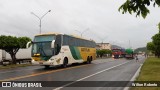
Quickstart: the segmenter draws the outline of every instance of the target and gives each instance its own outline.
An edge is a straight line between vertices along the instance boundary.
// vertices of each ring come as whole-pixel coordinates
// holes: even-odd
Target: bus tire
[[[65,57],[63,61],[62,67],[65,68],[67,67],[68,62],[68,58]]]
[[[45,69],[49,69],[50,67],[50,65],[45,65]]]
[[[91,60],[88,56],[87,60],[87,64],[90,64],[91,62]]]
[[[90,59],[90,63],[91,63],[93,59],[91,55]]]

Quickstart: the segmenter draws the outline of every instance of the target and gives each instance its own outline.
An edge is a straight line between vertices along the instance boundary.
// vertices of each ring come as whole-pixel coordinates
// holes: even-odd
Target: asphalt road
[[[66,68],[57,67],[53,67],[49,69],[44,69],[44,67],[42,66],[32,66],[16,68],[15,69],[3,70],[0,71],[0,81],[41,81],[43,82],[43,83],[47,83],[49,82],[45,82],[42,81],[55,81],[65,82],[65,83],[57,87],[52,87],[32,88],[15,88],[17,87],[11,88],[0,88],[0,90],[76,90],[74,89],[79,90],[122,90],[125,88],[123,87],[106,87],[106,83],[100,82],[103,81],[130,81],[138,69],[143,63],[145,59],[143,56],[139,56],[139,62],[137,62],[134,60],[128,60],[122,59],[114,60],[110,58],[111,59],[101,59],[93,61],[92,64],[89,64],[71,65]],[[74,86],[74,84],[79,83],[77,82],[82,81],[84,85],[85,86],[90,86],[92,87],[84,87]],[[67,87],[71,85],[73,87]],[[49,86],[52,86],[52,83],[50,83],[51,85]]]

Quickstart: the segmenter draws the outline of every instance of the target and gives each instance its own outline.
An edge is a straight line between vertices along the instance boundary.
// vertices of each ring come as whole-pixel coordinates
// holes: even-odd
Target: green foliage
[[[147,45],[147,50],[154,51],[155,50],[155,46],[154,46],[153,42],[148,42]]]
[[[98,56],[102,57],[103,55],[107,54],[111,54],[113,52],[110,50],[106,50],[102,49],[104,50],[98,50],[96,51]]]
[[[20,37],[18,38],[14,36],[9,36],[1,35],[0,38],[0,49],[4,49],[5,50],[15,48],[25,48],[26,47],[26,43],[30,41],[31,41],[31,39],[27,37]],[[8,51],[7,50],[7,52],[8,52]]]
[[[31,39],[27,37],[18,37],[18,38],[14,36],[9,36],[1,35],[0,38],[0,49],[2,49],[6,51],[6,52],[10,54],[14,64],[15,63],[16,63],[15,59],[16,61],[16,54],[20,48],[25,48],[27,43],[27,42],[31,41]]]
[[[152,37],[152,42],[148,42],[147,45],[147,49],[151,51],[152,51],[152,54],[153,52],[156,56],[160,57],[160,22],[158,25],[159,32],[153,36]]]
[[[160,63],[160,59],[158,59],[160,58],[150,57],[146,59],[143,65],[137,78],[136,81],[160,81],[160,65],[159,67]],[[159,90],[159,87],[133,87],[129,90]]]
[[[18,42],[16,37],[9,36],[5,36],[4,35],[0,36],[0,49],[10,48],[14,48],[18,47]]]
[[[159,34],[160,32],[160,23],[158,23],[158,24]]]
[[[155,4],[156,5],[160,6],[160,0],[127,0],[126,2],[119,7],[119,11],[123,10],[122,11],[123,14],[127,12],[131,13],[129,14],[136,13],[136,17],[141,15],[144,19],[147,15],[148,13],[149,15],[149,12],[148,6],[150,6],[150,5],[153,1],[153,5],[155,8]]]
[[[156,33],[158,34],[155,34],[152,38],[153,41],[152,41],[154,45],[155,51],[154,49],[156,56],[160,57],[160,33]]]
[[[19,37],[18,39],[20,48],[26,48],[26,44],[30,41],[31,41],[31,39],[27,37]]]
[[[110,50],[106,50],[106,54],[112,54],[112,51]]]

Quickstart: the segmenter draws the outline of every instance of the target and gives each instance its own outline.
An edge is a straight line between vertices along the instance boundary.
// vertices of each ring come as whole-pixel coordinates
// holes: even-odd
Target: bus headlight
[[[48,60],[53,61],[55,59],[50,59]]]

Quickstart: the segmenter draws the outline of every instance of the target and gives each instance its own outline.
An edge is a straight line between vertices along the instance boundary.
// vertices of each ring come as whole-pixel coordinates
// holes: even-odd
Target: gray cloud
[[[80,35],[79,33],[74,30],[82,31],[81,32],[89,28],[89,30],[84,33],[83,37],[91,39],[93,39],[97,42],[109,42],[114,44],[118,44],[124,47],[128,47],[129,43],[129,39],[131,43],[133,48],[141,47],[146,45],[147,42],[151,41],[151,37],[156,33],[158,32],[156,25],[160,20],[158,17],[160,16],[159,8],[150,8],[151,10],[151,14],[145,19],[140,18],[142,17],[136,18],[134,14],[133,15],[125,14],[124,15],[119,12],[118,11],[119,6],[126,0],[119,0],[118,2],[115,0],[44,0],[0,0],[0,34],[3,35],[26,36],[33,38],[34,35],[39,33],[39,22],[37,18],[31,14],[29,13],[33,11],[36,15],[41,16],[46,12],[49,10],[53,10],[45,16],[42,20],[42,31],[43,33],[48,32],[57,32],[71,34]]]

